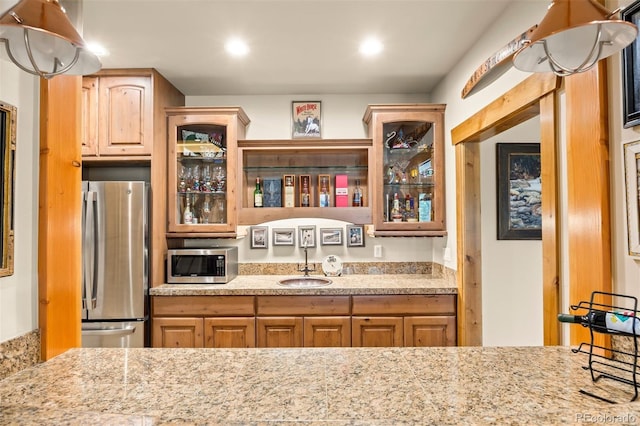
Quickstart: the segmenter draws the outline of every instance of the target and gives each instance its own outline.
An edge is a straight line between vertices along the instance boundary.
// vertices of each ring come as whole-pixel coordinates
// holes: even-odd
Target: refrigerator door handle
[[[84,283],[84,289],[83,308],[87,310],[92,310],[96,308],[96,298],[94,294],[95,260],[95,208],[96,192],[87,190],[84,201],[85,207],[85,228],[83,246],[84,244],[84,275],[83,279]]]
[[[120,335],[124,336],[126,335],[133,334],[136,330],[136,326],[128,326],[124,328],[112,329],[102,329],[96,330],[92,329],[88,330],[84,329],[82,330],[82,334],[86,336],[113,336]]]

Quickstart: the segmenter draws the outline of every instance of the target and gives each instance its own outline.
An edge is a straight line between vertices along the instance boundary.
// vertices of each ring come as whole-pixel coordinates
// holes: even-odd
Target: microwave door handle
[[[84,297],[83,304],[85,309],[92,310],[96,308],[96,299],[94,293],[95,263],[95,202],[96,192],[87,190],[86,195],[85,239],[84,243],[85,247],[84,254]]]

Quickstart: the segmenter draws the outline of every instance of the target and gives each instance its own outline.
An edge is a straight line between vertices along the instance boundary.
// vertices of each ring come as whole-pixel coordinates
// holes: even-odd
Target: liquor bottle
[[[186,198],[186,203],[185,208],[183,212],[183,223],[186,224],[191,224],[193,221],[193,213],[191,209],[191,205],[190,198],[188,195]]]
[[[328,191],[328,184],[327,179],[323,177],[321,180],[321,186],[319,200],[319,206],[322,207],[329,207],[330,205],[330,195]]]
[[[258,176],[256,179],[256,184],[254,192],[254,207],[259,208],[263,207],[263,194],[260,185],[260,179]]]
[[[585,315],[558,314],[558,320],[561,322],[580,324],[585,327],[590,327],[596,331],[616,333],[623,333],[640,336],[640,318],[635,317],[634,313],[629,311],[619,312],[610,312],[598,310],[592,310]]]
[[[394,193],[393,203],[391,213],[391,218],[393,222],[402,222],[402,215],[398,193]]]
[[[309,207],[310,205],[310,196],[308,183],[309,183],[307,178],[303,178],[302,181],[301,203],[301,207]]]
[[[353,195],[352,207],[362,207],[363,205],[363,199],[362,190],[360,187],[360,181],[361,180],[357,179],[355,181],[355,185]]]

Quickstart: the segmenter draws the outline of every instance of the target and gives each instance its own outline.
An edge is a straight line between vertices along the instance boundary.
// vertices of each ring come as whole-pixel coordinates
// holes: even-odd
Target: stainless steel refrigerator
[[[147,182],[137,181],[84,181],[82,187],[83,210],[82,215],[83,222],[82,339],[82,347],[147,347],[148,335],[148,215],[149,191]]]

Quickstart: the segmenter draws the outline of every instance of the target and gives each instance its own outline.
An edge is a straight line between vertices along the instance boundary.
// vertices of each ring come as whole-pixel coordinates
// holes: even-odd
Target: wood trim
[[[71,348],[81,346],[81,295],[80,291],[81,275],[81,158],[81,76],[58,76],[49,80],[40,80],[40,161],[39,184],[38,265],[39,321],[41,335],[41,357],[45,361]]]
[[[458,344],[462,346],[482,346],[482,280],[481,267],[482,263],[481,252],[480,179],[480,148],[478,143],[466,143],[455,146],[456,158],[456,176],[457,232],[458,238],[457,251],[458,309]]]
[[[561,343],[561,327],[560,322],[556,320],[558,313],[562,311],[560,307],[560,264],[558,198],[558,148],[556,131],[557,115],[556,103],[558,98],[554,91],[540,98],[540,121],[541,179],[544,183],[543,187],[542,208],[542,224],[543,288],[544,345],[557,345]]]
[[[562,80],[551,73],[534,74],[451,130],[452,144],[456,146],[457,235],[458,239],[457,255],[458,307],[458,345],[482,345],[482,299],[481,260],[480,160],[478,143],[541,114],[541,143],[546,145],[541,148],[547,157],[555,158],[557,124],[554,98],[542,99],[559,88]],[[545,344],[559,344],[557,325],[558,305],[554,302],[560,298],[558,281],[559,237],[560,229],[553,222],[543,235],[549,238],[550,232],[554,233],[551,241],[543,241],[543,246],[546,250],[543,263],[544,317]],[[554,200],[558,197],[556,185],[543,185],[542,199]],[[545,216],[557,221],[557,201],[543,206]],[[556,183],[556,163],[546,164],[544,171]]]
[[[592,291],[612,292],[611,262],[609,142],[607,119],[607,94],[606,61],[601,61],[597,66],[587,72],[570,76],[565,79],[567,120],[567,196],[569,271],[569,299],[572,304],[590,300]],[[589,328],[578,327],[570,327],[570,344],[575,345],[590,340]],[[610,347],[610,336],[597,333],[594,336],[594,344]],[[600,298],[599,302],[608,304],[612,301]]]
[[[453,145],[464,142],[480,142],[487,139],[534,117],[539,114],[539,99],[545,95],[556,90],[560,87],[561,79],[550,73],[534,74],[498,98],[469,118],[451,130],[452,140]]]

